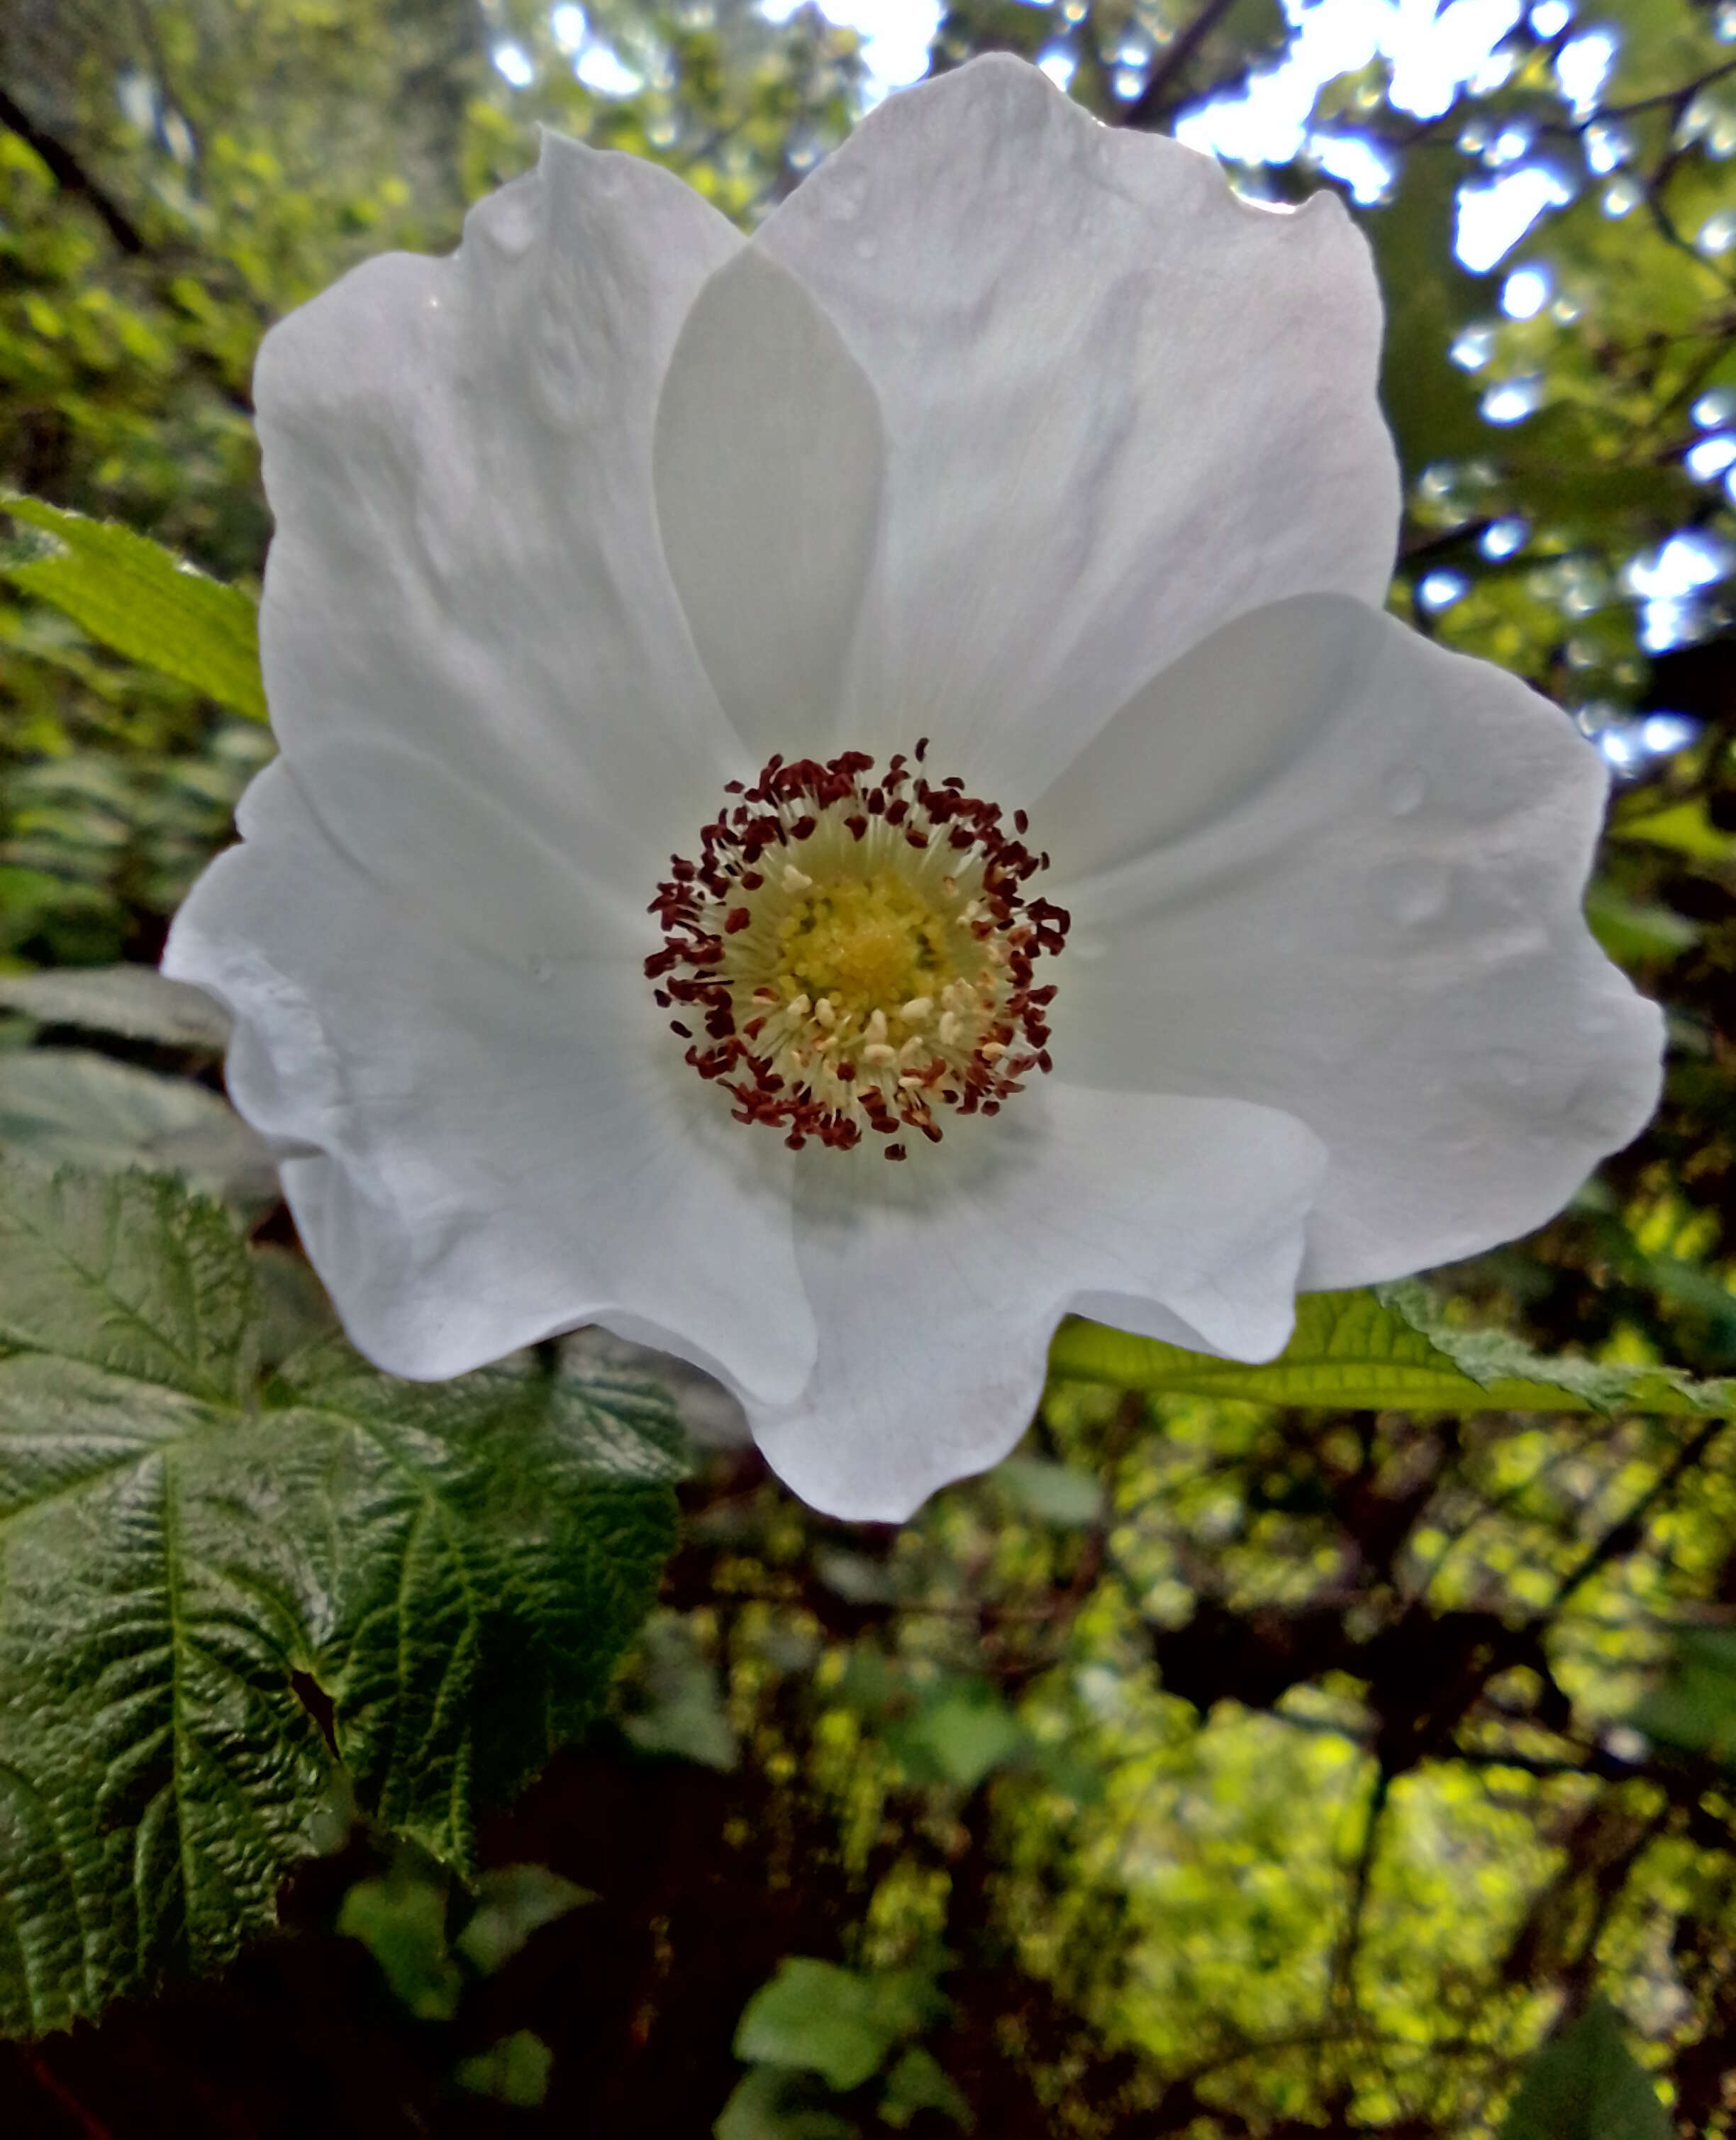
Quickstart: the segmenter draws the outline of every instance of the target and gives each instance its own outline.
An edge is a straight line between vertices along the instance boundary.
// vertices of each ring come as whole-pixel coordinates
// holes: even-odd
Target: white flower
[[[273,1143],[301,1231],[358,1345],[391,1372],[440,1378],[581,1323],[669,1348],[723,1378],[782,1476],[821,1509],[889,1519],[1008,1450],[1028,1419],[1054,1323],[1068,1310],[1239,1358],[1269,1357],[1291,1328],[1294,1290],[1376,1281],[1476,1250],[1542,1222],[1655,1104],[1660,1021],[1593,946],[1578,910],[1605,789],[1602,762],[1558,712],[1501,670],[1440,650],[1382,614],[1399,493],[1375,390],[1380,308],[1364,246],[1333,199],[1280,214],[1237,200],[1211,163],[1166,140],[1104,130],[1022,63],[992,56],[888,101],[746,241],[695,194],[652,164],[547,140],[539,169],[477,206],[454,258],[376,259],[272,331],[257,367],[259,426],[276,527],[262,617],[264,673],[282,754],[244,799],[241,831],[178,917],[164,967],[230,1006],[234,1100]]]

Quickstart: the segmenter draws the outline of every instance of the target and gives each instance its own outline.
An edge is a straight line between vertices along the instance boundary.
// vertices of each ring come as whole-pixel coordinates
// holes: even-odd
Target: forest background
[[[1612,1406],[1562,1414],[1426,1403],[1376,1408],[1336,1353],[1410,1342],[1337,1323],[1292,1407],[1160,1388],[1126,1357],[1075,1343],[1020,1454],[895,1532],[826,1523],[736,1451],[694,1455],[659,1598],[591,1730],[444,1852],[329,1792],[269,1934],[232,1960],[192,1888],[145,1930],[100,2022],[32,1999],[0,1915],[0,2130],[49,2138],[562,2133],[782,2140],[941,2135],[1616,2140],[1736,2129],[1736,1428]],[[1261,199],[1343,190],[1376,248],[1389,311],[1384,394],[1408,479],[1397,612],[1532,681],[1600,743],[1617,786],[1588,912],[1604,944],[1670,1011],[1670,1089],[1656,1122],[1539,1235],[1435,1277],[1443,1316],[1608,1363],[1736,1371],[1736,7],[1683,0],[968,0],[864,37],[805,7],[517,0],[6,0],[0,10],[0,487],[140,528],[217,578],[256,589],[269,532],[248,410],[251,361],[265,326],[369,253],[452,247],[466,203],[532,161],[538,123],[663,162],[750,227],[897,81],[998,47],[1035,58],[1109,123],[1179,132]],[[42,593],[40,514],[0,552],[0,1136],[17,1165],[175,1170],[249,1229],[272,1357],[326,1318],[261,1156],[218,1097],[218,1036],[140,1009],[108,968],[146,964],[272,742],[248,697],[137,665]],[[703,1445],[721,1398],[688,1376],[675,1392]],[[318,1684],[299,1678],[310,1730],[332,1725]]]

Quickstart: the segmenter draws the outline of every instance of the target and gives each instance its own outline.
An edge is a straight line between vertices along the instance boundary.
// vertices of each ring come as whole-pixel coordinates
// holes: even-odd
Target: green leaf
[[[758,2064],[739,2082],[714,2126],[714,2140],[856,2140],[857,2128],[814,2100],[814,2083],[802,2072]]]
[[[921,2030],[934,2000],[927,1979],[910,1972],[868,1976],[815,1958],[786,1957],[772,1980],[753,1995],[743,2014],[734,2043],[735,2055],[745,2061],[816,2072],[839,2093],[849,2092],[872,2077],[900,2042]]]
[[[65,1165],[113,1172],[138,1167],[181,1176],[191,1186],[254,1216],[277,1202],[280,1191],[276,1166],[267,1144],[219,1095],[191,1079],[164,1076],[88,1051],[46,1048],[14,1050],[0,1055],[0,1143],[17,1156],[50,1168]]]
[[[167,978],[153,968],[130,962],[106,966],[61,969],[0,977],[0,1007],[17,1011],[42,1024],[67,1026],[208,1053],[221,1053],[228,1044],[231,1022],[222,1007],[199,989]]]
[[[461,2061],[454,2075],[460,2088],[519,2108],[537,2108],[545,2101],[554,2057],[547,2043],[528,2030],[521,2030],[494,2043],[481,2054]]]
[[[992,1473],[992,1479],[1022,1513],[1060,1529],[1085,1529],[1096,1524],[1104,1514],[1104,1490],[1101,1480],[1087,1471],[1041,1459],[1014,1456],[1004,1460]]]
[[[262,1302],[258,1338],[262,1363],[272,1369],[305,1347],[338,1337],[341,1328],[336,1314],[316,1274],[303,1256],[273,1243],[255,1244],[250,1258]]]
[[[290,1495],[289,1452],[308,1467],[306,1536],[323,1541],[318,1579],[331,1585],[340,1612],[313,1657],[313,1675],[336,1704],[338,1745],[365,1809],[441,1859],[468,1871],[475,1802],[503,1800],[561,1744],[576,1737],[605,1703],[615,1661],[642,1619],[673,1537],[666,1481],[679,1472],[678,1433],[663,1399],[625,1377],[558,1378],[524,1360],[439,1385],[405,1384],[375,1372],[337,1341],[287,1362],[268,1387],[262,1431],[279,1449],[277,1488]]]
[[[944,1783],[969,1792],[994,1770],[1029,1750],[1028,1735],[992,1686],[967,1683],[945,1686],[909,1717],[894,1720],[883,1728],[887,1745],[917,1780]]]
[[[678,1613],[658,1614],[646,1625],[642,1638],[640,1703],[621,1717],[624,1735],[643,1752],[672,1755],[726,1773],[738,1765],[739,1748],[736,1733],[728,1720],[716,1668],[700,1650],[689,1622]]]
[[[257,1307],[253,1278],[231,1224],[216,1206],[187,1195],[173,1181],[138,1174],[107,1178],[66,1171],[50,1176],[19,1162],[0,1160],[0,1342],[219,1404],[238,1404],[250,1377],[250,1337]]]
[[[359,1881],[346,1892],[336,1921],[336,1931],[365,1946],[379,1965],[395,1996],[414,2019],[449,2021],[457,2011],[463,1981],[448,1948],[445,1928],[447,1895],[444,1883],[396,1871],[390,1877]]]
[[[1736,836],[1711,824],[1704,797],[1697,797],[1665,807],[1621,817],[1613,821],[1609,830],[1614,838],[1656,845],[1702,861],[1724,863],[1736,857]]]
[[[259,665],[256,604],[245,590],[208,579],[149,539],[115,523],[97,521],[15,493],[0,496],[6,513],[48,537],[0,550],[0,576],[71,616],[90,636],[136,663],[189,685],[213,701],[262,722],[267,714]]]
[[[0,1161],[0,2025],[15,2033],[56,2027],[182,1968],[218,1966],[248,1934],[268,1926],[285,1871],[330,1839],[331,1809],[351,1791],[363,1812],[468,1873],[478,1803],[505,1795],[598,1711],[671,1543],[679,1430],[665,1401],[622,1377],[560,1375],[525,1358],[438,1387],[394,1383],[333,1341],[292,1359],[262,1388],[254,1372],[260,1303],[247,1250],[221,1211],[159,1179],[53,1176]]]
[[[1454,1330],[1434,1315],[1420,1286],[1408,1282],[1380,1289],[1303,1295],[1298,1301],[1295,1334],[1277,1360],[1261,1365],[1225,1360],[1080,1321],[1069,1321],[1057,1333],[1049,1358],[1053,1375],[1150,1393],[1242,1399],[1287,1406],[1465,1412],[1488,1410],[1611,1413],[1621,1411],[1709,1416],[1736,1411],[1736,1382],[1695,1381],[1675,1370],[1547,1359],[1501,1333]]]
[[[1652,1739],[1736,1765],[1736,1632],[1724,1630],[1681,1630],[1675,1636],[1673,1669],[1667,1681],[1643,1698],[1630,1721]]]
[[[1618,2015],[1601,1998],[1538,2053],[1528,2069],[1502,2129],[1501,2140],[1672,2140],[1673,2127],[1650,2081],[1627,2048]]]
[[[1601,947],[1613,960],[1633,964],[1673,959],[1699,941],[1703,930],[1670,908],[1655,901],[1637,901],[1607,882],[1601,880],[1589,887],[1583,904],[1586,922]]]
[[[918,2044],[908,2048],[890,2072],[878,2112],[883,2123],[900,2130],[924,2109],[937,2111],[968,2133],[975,2123],[966,2098],[931,2054]]]
[[[518,1953],[536,1931],[596,1898],[593,1894],[542,1865],[519,1863],[481,1873],[477,1882],[478,1904],[455,1943],[464,1957],[483,1975],[493,1974]]]
[[[1471,314],[1486,304],[1487,283],[1469,278],[1454,262],[1452,243],[1456,194],[1462,169],[1455,156],[1439,153],[1405,157],[1393,199],[1359,218],[1375,253],[1386,317],[1380,395],[1410,480],[1433,462],[1486,450],[1489,435],[1480,418],[1478,387],[1448,355],[1456,332]]]

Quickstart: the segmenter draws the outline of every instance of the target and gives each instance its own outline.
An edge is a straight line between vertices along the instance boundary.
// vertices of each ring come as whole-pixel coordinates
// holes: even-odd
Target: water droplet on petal
[[[554,969],[552,960],[546,955],[536,955],[528,960],[527,969],[531,979],[540,984],[546,984],[552,979]]]
[[[879,240],[871,235],[865,233],[855,241],[854,250],[857,258],[866,262],[874,259],[879,252]]]
[[[1437,862],[1424,860],[1405,860],[1385,866],[1376,871],[1372,881],[1372,895],[1378,910],[1392,921],[1406,927],[1419,925],[1437,918],[1446,906],[1451,883],[1447,868]]]
[[[519,258],[530,248],[537,235],[537,202],[529,188],[501,191],[476,219],[478,230],[501,253],[509,258]]]
[[[1501,1050],[1494,1052],[1490,1059],[1491,1067],[1499,1082],[1514,1090],[1521,1089],[1531,1082],[1533,1066],[1529,1058],[1516,1050]]]
[[[1426,777],[1420,768],[1398,767],[1389,772],[1382,783],[1382,799],[1388,812],[1395,817],[1409,817],[1420,807],[1429,792]]]

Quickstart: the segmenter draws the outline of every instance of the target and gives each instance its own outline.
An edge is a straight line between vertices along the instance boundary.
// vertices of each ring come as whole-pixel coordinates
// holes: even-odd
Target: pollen
[[[927,745],[892,758],[876,779],[871,757],[849,752],[826,763],[774,758],[699,835],[698,858],[676,856],[650,909],[664,927],[664,945],[645,964],[692,1069],[729,1094],[737,1121],[778,1130],[790,1145],[848,1149],[877,1136],[888,1160],[905,1159],[905,1130],[938,1142],[948,1116],[995,1115],[1031,1073],[1050,1069],[1048,1010],[1057,988],[1037,982],[1037,961],[1063,949],[1069,916],[1025,887],[1047,862],[1022,844],[1022,813],[1010,831],[998,805],[969,796],[958,778],[934,783],[920,770]]]

